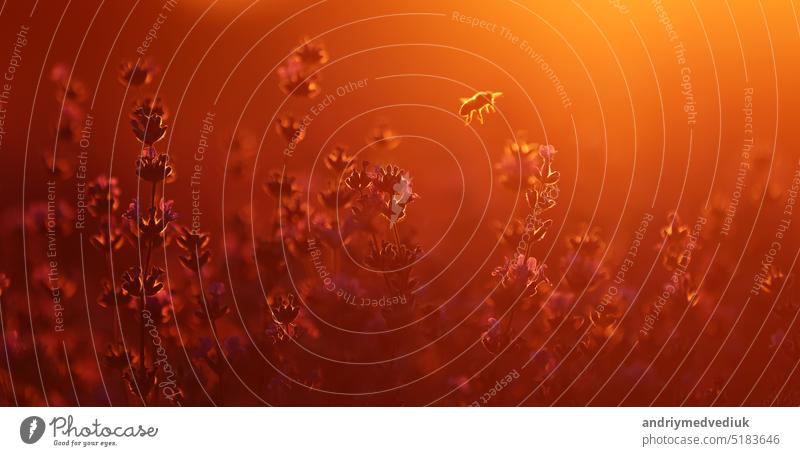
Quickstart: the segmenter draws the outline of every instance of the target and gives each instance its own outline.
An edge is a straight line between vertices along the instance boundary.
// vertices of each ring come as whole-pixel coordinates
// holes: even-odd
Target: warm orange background
[[[800,35],[795,8],[790,1],[670,1],[663,4],[686,51],[687,64],[677,65],[671,44],[651,2],[622,1],[624,12],[607,1],[507,1],[329,1],[320,3],[288,1],[180,1],[146,54],[161,70],[147,90],[127,94],[116,78],[119,62],[137,59],[136,51],[161,8],[160,2],[41,1],[31,18],[29,2],[6,2],[0,17],[0,68],[4,67],[20,23],[32,27],[9,102],[2,156],[2,210],[6,225],[19,226],[23,190],[27,203],[47,196],[41,157],[55,148],[52,136],[60,109],[48,71],[58,62],[74,67],[74,78],[83,82],[97,101],[90,111],[96,119],[89,159],[90,177],[109,172],[120,180],[124,206],[137,188],[132,164],[139,147],[130,137],[127,113],[134,97],[156,91],[170,109],[170,131],[160,146],[174,158],[179,179],[166,190],[186,217],[191,200],[187,178],[206,111],[217,113],[212,145],[204,161],[203,187],[204,226],[218,242],[222,235],[223,211],[229,215],[248,204],[253,189],[253,222],[256,232],[267,224],[273,203],[259,188],[269,172],[283,165],[314,193],[324,183],[318,163],[314,176],[308,177],[312,162],[326,141],[360,149],[369,130],[383,121],[400,134],[428,137],[448,148],[463,171],[465,187],[453,157],[430,141],[406,137],[395,151],[364,151],[370,162],[394,162],[413,173],[415,189],[421,196],[408,217],[426,251],[444,237],[417,270],[422,277],[435,276],[469,240],[469,248],[428,293],[431,303],[451,295],[478,269],[477,285],[509,252],[497,248],[496,221],[506,222],[523,197],[500,187],[493,168],[507,139],[523,129],[530,140],[556,145],[562,192],[555,211],[548,262],[553,279],[560,278],[564,237],[587,223],[601,228],[610,250],[605,265],[614,272],[644,211],[653,213],[660,227],[667,212],[677,210],[685,221],[695,220],[709,198],[727,201],[734,186],[743,137],[744,88],[753,88],[753,126],[756,154],[746,190],[752,208],[737,215],[733,238],[723,242],[718,261],[723,264],[720,283],[725,284],[743,251],[748,253],[721,305],[721,333],[712,334],[709,352],[699,355],[698,366],[710,360],[742,306],[766,242],[757,235],[773,232],[781,196],[754,221],[765,178],[781,193],[797,165],[798,46]],[[288,98],[278,89],[274,70],[305,36],[324,43],[332,58],[321,70],[323,94],[316,99]],[[284,160],[284,141],[274,132],[274,115],[286,112],[303,114],[337,86],[366,78],[368,87],[340,98],[314,120],[294,157]],[[497,112],[473,127],[489,151],[457,116],[458,100],[480,90],[501,91]],[[231,136],[245,131],[262,141],[258,157],[244,157],[245,173],[222,180]],[[5,233],[0,244],[0,269],[12,272],[15,288],[24,286],[17,272],[31,267],[19,253],[20,232]],[[525,52],[500,34],[500,26],[525,40],[555,71],[572,103],[566,109],[547,76]],[[737,327],[743,344],[729,345],[716,361],[721,373],[730,372],[758,328],[749,324]],[[696,125],[687,125],[681,92],[681,65],[690,68],[697,113]],[[731,385],[733,397],[749,389],[764,363],[746,364]],[[435,383],[408,392],[403,403],[425,403],[446,391]],[[644,383],[626,404],[648,404],[664,382],[655,379],[652,391]],[[495,33],[452,20],[454,11],[499,25]],[[780,262],[787,270],[798,244],[794,234],[785,243]],[[633,382],[606,389],[605,403],[616,404]],[[766,301],[749,310],[743,322],[759,322],[769,309]],[[656,256],[649,252],[637,275],[641,278]],[[584,403],[594,392],[564,399],[565,403]],[[58,154],[75,154],[75,145],[58,145]],[[786,378],[792,363],[775,370],[775,377]],[[649,244],[657,245],[657,228],[650,229]],[[332,135],[346,120],[377,107],[351,122]],[[429,106],[386,107],[392,103]],[[755,225],[754,239],[743,242]],[[463,209],[455,212],[464,193]],[[487,217],[480,218],[488,200]]]
[[[261,135],[283,97],[269,72],[303,36],[321,37],[335,59],[323,72],[325,87],[334,87],[350,80],[369,78],[369,89],[338,103],[315,122],[303,147],[306,158],[344,119],[368,109],[394,103],[425,103],[455,112],[458,97],[470,94],[455,83],[419,78],[372,81],[375,77],[399,73],[425,73],[451,78],[476,88],[505,92],[499,108],[515,130],[528,130],[530,138],[559,145],[561,169],[575,185],[575,195],[593,202],[581,204],[569,215],[589,219],[603,179],[608,183],[599,198],[604,222],[617,220],[629,185],[646,201],[653,195],[664,143],[664,174],[657,208],[673,208],[688,170],[688,193],[709,193],[715,162],[719,161],[714,191],[729,189],[729,158],[742,142],[742,91],[747,85],[754,88],[756,145],[765,152],[787,157],[794,146],[791,111],[796,104],[794,51],[798,32],[789,2],[731,2],[731,8],[699,2],[669,2],[667,11],[686,48],[699,115],[694,132],[694,159],[688,160],[688,136],[680,91],[680,74],[664,30],[650,4],[630,4],[626,15],[605,2],[568,3],[540,2],[525,7],[508,2],[401,2],[326,2],[294,17],[256,45],[235,71],[232,66],[275,24],[302,8],[302,2],[258,2],[237,20],[230,23],[250,2],[230,1],[216,3],[180,2],[147,55],[162,67],[158,90],[176,113],[170,150],[194,149],[197,128],[225,79],[230,78],[216,110],[219,119],[230,119],[229,131],[241,113],[242,127]],[[47,90],[47,68],[54,63],[75,63],[75,77],[98,91],[94,114],[103,121],[96,133],[96,144],[107,144],[108,154],[95,152],[89,166],[98,171],[121,166],[107,161],[124,94],[116,82],[117,63],[132,58],[161,5],[141,3],[130,15],[116,43],[110,45],[130,10],[128,6],[104,4],[87,32],[98,2],[73,2],[61,18],[62,4],[50,2],[29,20],[22,5],[11,1],[3,11],[4,24],[29,23],[32,27],[20,75],[14,83],[6,156],[11,169],[19,169],[27,131],[27,112],[33,112],[33,125],[53,123],[52,110],[58,108]],[[458,155],[476,195],[485,189],[486,174],[479,145],[456,120],[424,108],[395,108],[377,112],[402,133],[434,137]],[[504,26],[533,46],[555,70],[573,104],[565,111],[550,82],[524,53],[500,35],[452,21],[453,10]],[[427,168],[454,173],[452,160],[427,142],[404,152],[410,168],[424,157]],[[494,150],[512,133],[496,118],[479,130]],[[280,139],[268,133],[258,169],[277,166]],[[359,139],[376,121],[368,115],[352,123],[337,139]],[[39,135],[31,135],[30,154],[52,146]],[[291,99],[288,110],[300,113],[313,103]],[[9,44],[18,28],[6,25],[1,39]],[[11,188],[17,188],[21,173],[10,173]],[[423,169],[414,169],[420,180],[431,176]],[[124,114],[120,122],[120,134],[126,134]],[[290,165],[307,168],[300,158]],[[537,113],[519,86],[528,92]],[[33,99],[40,78],[38,98]]]

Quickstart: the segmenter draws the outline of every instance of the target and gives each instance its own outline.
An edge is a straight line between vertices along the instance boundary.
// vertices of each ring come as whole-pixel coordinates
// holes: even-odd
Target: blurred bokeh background
[[[187,404],[311,404],[468,405],[476,402],[512,369],[522,375],[487,405],[797,404],[796,289],[792,274],[798,246],[789,194],[798,165],[796,120],[799,30],[795,6],[789,1],[694,2],[426,1],[57,1],[4,3],[0,13],[0,68],[4,72],[3,111],[0,270],[10,282],[2,292],[4,363],[0,363],[5,405],[142,404],[125,389],[121,371],[105,366],[106,345],[118,341],[117,325],[135,353],[139,342],[137,310],[118,314],[95,304],[104,279],[116,278],[140,256],[131,242],[111,259],[88,242],[98,228],[75,229],[79,184],[108,174],[118,180],[120,211],[138,194],[149,195],[134,171],[143,145],[131,134],[129,113],[138,99],[158,96],[166,108],[167,135],[155,147],[173,163],[174,180],[163,187],[163,198],[175,201],[178,225],[191,225],[193,200],[200,209],[199,228],[210,235],[212,258],[203,275],[209,283],[223,283],[229,312],[214,328],[194,316],[195,296],[208,292],[179,262],[174,241],[154,255],[168,277],[159,326]],[[397,165],[411,174],[416,199],[397,228],[424,252],[413,273],[426,286],[415,294],[415,314],[397,324],[376,309],[316,303],[312,297],[321,286],[301,242],[277,251],[288,267],[256,266],[259,241],[306,235],[274,228],[279,201],[263,190],[274,171],[293,177],[310,220],[316,216],[317,194],[347,175],[331,176],[323,164],[328,152],[341,143],[356,161]],[[511,315],[490,296],[497,281],[490,273],[515,251],[501,240],[502,228],[526,216],[524,158],[507,153],[510,143],[554,145],[560,188],[548,235],[534,251],[550,279],[517,315],[507,337],[523,341],[498,354],[484,349],[488,319]],[[666,225],[693,227],[698,217],[708,218],[686,274],[693,283],[670,298],[653,334],[639,339],[639,330],[673,271],[662,264]],[[298,323],[308,334],[285,349],[268,342],[264,307],[271,285],[290,290],[292,270],[305,299]],[[47,201],[49,180],[54,180],[58,212],[57,254],[65,297],[65,331],[54,331],[52,298],[40,283],[48,267]],[[281,74],[299,45],[307,41],[321,45],[330,57],[315,70],[320,93],[301,97],[281,89]],[[646,214],[653,219],[614,305],[619,311],[602,324],[591,314],[609,289]],[[355,272],[369,251],[366,237],[325,253],[329,268]],[[494,112],[465,126],[458,101],[481,91],[501,92]],[[579,289],[567,278],[587,237],[597,236],[598,252],[584,261],[598,280]],[[768,291],[750,294],[783,219],[791,222],[774,259]],[[311,119],[290,157],[276,124],[286,115]],[[148,62],[153,80],[135,87],[119,74],[122,62]],[[213,122],[202,157],[196,154],[210,112]],[[368,144],[377,135],[395,135],[392,146]],[[380,284],[367,284],[361,270],[359,287],[379,294]],[[736,209],[728,230],[720,229],[734,200]],[[155,393],[149,404],[168,405],[170,400]],[[86,178],[80,178],[82,149],[86,151]],[[686,308],[674,302],[689,292]]]

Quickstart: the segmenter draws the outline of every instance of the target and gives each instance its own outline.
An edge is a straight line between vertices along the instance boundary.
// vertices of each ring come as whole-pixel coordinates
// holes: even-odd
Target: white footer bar
[[[675,454],[679,451],[705,455],[800,454],[800,410],[792,408],[378,408],[6,408],[0,415],[0,446],[7,455],[92,453],[134,455],[154,454],[167,455],[176,452],[228,455],[249,454],[443,455],[450,454],[480,455],[515,454],[577,454],[582,450],[596,454]]]

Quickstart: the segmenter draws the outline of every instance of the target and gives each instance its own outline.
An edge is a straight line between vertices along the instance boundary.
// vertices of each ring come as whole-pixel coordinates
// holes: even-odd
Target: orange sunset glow
[[[15,406],[800,406],[800,241],[800,136],[794,116],[798,100],[800,25],[793,1],[356,1],[169,0],[165,1],[4,2],[0,12],[0,139],[2,190],[0,197],[0,405]]]

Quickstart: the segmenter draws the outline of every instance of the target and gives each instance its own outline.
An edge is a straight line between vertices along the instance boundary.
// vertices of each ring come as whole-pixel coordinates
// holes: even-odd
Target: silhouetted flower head
[[[306,41],[298,47],[277,70],[281,90],[285,93],[300,97],[314,97],[320,92],[319,79],[319,73],[315,71],[329,60],[329,56],[323,45]]]
[[[132,267],[125,271],[122,276],[122,290],[129,295],[138,297],[145,296],[155,296],[158,292],[162,290],[164,285],[162,281],[164,270],[157,266],[152,266],[149,273],[143,278],[139,267]]]
[[[583,233],[578,234],[568,237],[568,244],[572,252],[578,252],[580,249],[580,254],[589,257],[594,257],[602,254],[605,249],[606,245],[605,243],[599,235],[599,229],[595,227],[594,229],[584,231]]]
[[[341,243],[347,243],[351,232],[345,229],[340,230],[339,227],[335,226],[325,214],[319,213],[314,216],[311,227],[313,236],[332,248],[337,248],[343,244]]]
[[[297,97],[312,98],[319,94],[321,90],[319,83],[320,78],[319,73],[309,73],[310,69],[306,67],[300,58],[293,54],[283,65],[279,67],[277,71],[279,78],[279,88],[286,94],[291,94]]]
[[[295,184],[295,177],[281,174],[281,172],[275,171],[270,174],[265,183],[264,186],[265,191],[274,198],[292,198],[297,191]]]
[[[382,213],[389,221],[391,227],[406,217],[406,211],[407,207],[410,203],[419,199],[419,195],[412,191],[411,182],[411,178],[408,173],[404,173],[400,176],[400,180],[393,187],[393,191],[390,195],[389,200],[384,203]]]
[[[353,222],[362,228],[372,230],[374,219],[384,213],[386,203],[381,193],[376,190],[373,186],[369,186],[366,191],[360,194],[356,199],[356,203],[351,208],[353,215]]]
[[[761,291],[766,294],[773,295],[780,291],[784,286],[788,278],[779,268],[771,264],[766,273],[763,277],[763,279],[758,281],[758,284]]]
[[[671,212],[668,216],[669,223],[660,230],[661,237],[669,242],[681,242],[688,236],[688,228],[686,225],[682,224],[680,218],[677,213]]]
[[[505,150],[507,154],[517,156],[534,156],[535,158],[540,149],[540,144],[533,142],[527,142],[528,133],[524,131],[518,131],[515,139],[507,139],[505,146]],[[541,163],[538,161],[537,165]]]
[[[181,233],[177,238],[177,243],[181,249],[185,251],[187,255],[182,255],[178,258],[186,268],[192,271],[198,271],[209,261],[211,252],[207,248],[211,239],[208,234],[191,230],[186,227],[181,227]]]
[[[129,84],[133,87],[138,87],[147,84],[151,82],[156,71],[156,68],[148,62],[123,62],[119,68],[119,82],[126,86]]]
[[[341,145],[337,145],[329,152],[325,158],[325,166],[337,174],[342,174],[352,165],[351,158],[347,153],[348,149],[347,146]]]
[[[292,55],[277,69],[277,73],[282,82],[285,81],[292,81],[300,79],[303,75],[305,70],[305,66],[302,60],[297,55]]]
[[[538,263],[537,259],[533,257],[526,257],[522,254],[515,254],[510,258],[506,258],[503,266],[496,268],[492,275],[501,278],[501,285],[506,289],[511,290],[519,296],[528,296],[536,294],[538,285],[549,282],[544,273],[546,265]]]
[[[333,182],[330,182],[328,188],[318,193],[318,201],[329,210],[333,210],[344,207],[350,202],[354,195],[354,192],[347,187],[337,188]]]
[[[668,223],[660,231],[661,236],[664,241],[664,248],[662,249],[661,256],[662,263],[666,268],[671,270],[676,268],[680,265],[687,265],[689,260],[686,254],[686,250],[684,247],[689,235],[689,227],[682,223],[678,214],[671,211],[668,215]]]
[[[162,116],[157,114],[149,114],[148,110],[142,107],[137,107],[131,115],[131,122],[132,130],[136,138],[146,146],[151,146],[166,136],[167,127],[163,122]]]
[[[535,176],[540,174],[539,168],[541,167],[543,161],[539,155],[533,152],[538,150],[539,145],[534,143],[529,143],[524,140],[524,135],[515,140],[507,140],[501,158],[493,165],[499,176],[499,180],[506,188],[516,191],[520,186],[525,187],[527,182]]]
[[[269,309],[276,323],[283,326],[287,326],[293,323],[299,313],[300,307],[295,301],[295,295],[291,293],[277,296],[273,295],[267,298]]]
[[[309,68],[310,68],[322,65],[328,62],[329,58],[328,53],[323,44],[313,42],[306,38],[303,43],[295,50],[294,54],[300,61],[304,65]]]
[[[581,233],[567,237],[567,243],[569,251],[563,260],[563,265],[566,269],[565,276],[566,281],[572,291],[578,293],[594,290],[608,275],[607,270],[601,266],[601,258],[606,248],[606,244],[599,235],[599,228],[590,229],[583,227]]]
[[[372,268],[382,271],[397,271],[405,269],[412,265],[423,251],[420,247],[410,247],[404,244],[398,244],[386,241],[382,241],[380,246],[377,246],[373,243],[370,244],[370,253],[365,259],[366,264]]]
[[[104,175],[100,175],[87,186],[88,201],[88,210],[95,217],[107,215],[117,209],[119,205],[119,201],[120,191],[117,184],[117,179],[113,177],[109,178]]]
[[[103,290],[97,298],[97,303],[103,308],[115,307],[119,305],[126,307],[133,297],[121,288],[118,290],[114,289],[113,284],[108,279],[103,279],[101,283],[102,283]]]
[[[94,234],[90,239],[91,244],[99,250],[103,252],[116,251],[120,250],[124,244],[125,238],[122,232],[119,228],[113,227],[109,224],[99,227],[97,234]]]
[[[590,312],[589,317],[590,322],[595,326],[601,329],[612,327],[619,321],[620,315],[618,307],[615,303],[611,303],[604,306],[602,310],[595,308]]]
[[[83,82],[73,79],[70,81],[61,81],[59,87],[57,94],[57,98],[60,102],[76,104],[86,101],[88,94],[88,90],[86,86]]]
[[[55,130],[55,136],[59,142],[75,142],[78,140],[78,136],[80,129],[79,123],[71,121],[67,119],[63,119],[61,123],[57,127]]]
[[[284,199],[281,204],[280,213],[280,218],[281,222],[276,228],[276,235],[280,235],[289,246],[294,246],[298,244],[302,244],[304,239],[307,234],[307,207],[304,201],[298,197],[288,199]]]
[[[42,155],[42,160],[47,173],[54,178],[62,181],[69,179],[73,176],[74,170],[72,165],[69,160],[59,157],[54,159],[54,154],[51,152],[47,152]]]
[[[375,187],[384,194],[393,195],[395,190],[394,191],[396,185],[400,184],[402,178],[405,173],[405,171],[394,165],[389,165],[379,168],[374,183]]]
[[[181,235],[177,238],[177,242],[180,247],[187,252],[196,251],[204,251],[209,244],[210,240],[208,233],[203,233],[191,230],[186,227],[181,227]]]
[[[159,182],[164,180],[171,176],[173,172],[173,168],[169,163],[169,157],[165,154],[159,154],[153,146],[146,146],[141,155],[136,162],[136,172],[139,177],[148,182]]]
[[[306,137],[306,127],[301,119],[297,119],[290,114],[281,114],[279,117],[275,127],[276,131],[287,143],[298,144]]]
[[[144,210],[139,207],[137,199],[133,199],[126,211],[122,214],[123,218],[127,219],[135,230],[133,236],[152,247],[160,245],[164,240],[164,235],[169,223],[177,219],[177,213],[173,210],[174,202],[170,200],[166,201],[162,199],[159,203],[158,208],[154,207]]]
[[[148,97],[135,101],[131,113],[132,118],[135,119],[138,112],[148,117],[156,116],[161,116],[162,120],[166,120],[168,117],[168,113],[160,97],[155,99]]]
[[[345,180],[345,184],[351,189],[360,192],[362,192],[368,188],[373,182],[372,177],[367,170],[370,162],[362,161],[362,165],[360,170],[358,169],[353,170]]]

